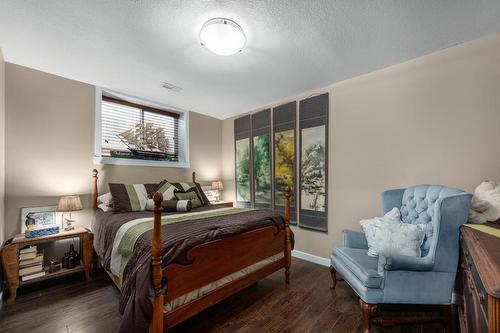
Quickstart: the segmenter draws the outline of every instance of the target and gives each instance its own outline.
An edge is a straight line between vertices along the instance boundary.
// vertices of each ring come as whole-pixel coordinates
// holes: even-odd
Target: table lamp
[[[56,211],[59,212],[63,212],[63,218],[64,216],[64,212],[69,212],[69,218],[66,218],[66,227],[63,229],[67,231],[75,229],[73,228],[75,227],[71,224],[76,221],[71,217],[71,212],[73,211],[77,211],[82,210],[82,204],[79,196],[65,196],[60,198]]]
[[[216,201],[220,201],[220,191],[223,190],[223,185],[222,181],[219,180],[217,181],[212,182],[212,190],[216,190],[217,192],[217,194]]]

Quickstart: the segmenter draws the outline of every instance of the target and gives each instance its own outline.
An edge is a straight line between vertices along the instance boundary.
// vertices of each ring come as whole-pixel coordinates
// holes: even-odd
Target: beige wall
[[[3,56],[1,49],[0,50],[0,245],[3,244],[4,239],[5,225],[5,158],[5,64]]]
[[[94,167],[100,170],[100,192],[106,190],[106,184],[111,181],[128,182],[154,182],[164,178],[184,180],[191,180],[191,171],[195,170],[199,181],[212,181],[221,177],[221,120],[190,112],[190,155],[191,169],[177,168],[113,166],[97,166],[93,165],[94,144],[95,86],[89,85],[13,64],[7,63],[6,69],[6,236],[9,237],[20,231],[20,208],[25,207],[57,204],[59,196],[73,193],[82,195],[82,200],[85,207],[89,207],[91,184],[91,171]],[[74,215],[81,224],[89,224],[89,210]]]
[[[316,92],[330,92],[329,190],[329,234],[296,229],[296,249],[324,257],[329,257],[331,244],[340,242],[340,231],[345,228],[359,229],[359,219],[380,215],[380,191],[391,188],[399,188],[422,183],[442,184],[472,191],[477,184],[486,179],[500,180],[500,33],[463,44],[427,56],[332,85]],[[223,121],[223,152],[223,177],[233,182],[234,176],[233,135],[232,118]],[[311,92],[272,104],[306,98]],[[226,191],[225,199],[234,199],[234,192]]]

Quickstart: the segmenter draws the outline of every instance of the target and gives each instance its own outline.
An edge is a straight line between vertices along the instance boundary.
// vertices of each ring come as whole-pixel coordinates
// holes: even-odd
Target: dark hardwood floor
[[[329,290],[330,278],[328,268],[294,258],[292,265],[291,285],[287,288],[284,283],[284,272],[278,272],[192,318],[169,332],[175,333],[186,332],[330,332],[344,333],[349,332],[360,332],[362,319],[357,297],[345,282],[338,282],[336,291]],[[117,331],[121,319],[118,310],[119,292],[103,271],[98,271],[90,283],[77,276],[58,280],[56,285],[48,283],[18,290],[19,295],[14,305],[4,304],[0,312],[0,332],[55,332],[102,332],[109,333]],[[437,322],[433,324],[399,326],[387,328],[377,327],[374,332],[382,333],[419,332],[443,332],[443,326]]]

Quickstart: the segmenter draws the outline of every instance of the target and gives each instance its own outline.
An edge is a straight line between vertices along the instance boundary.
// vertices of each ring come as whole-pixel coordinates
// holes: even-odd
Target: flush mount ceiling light
[[[214,53],[223,56],[227,56],[235,54],[242,50],[246,43],[246,37],[242,28],[234,21],[224,18],[214,18],[204,23],[201,29],[199,36],[201,44]]]

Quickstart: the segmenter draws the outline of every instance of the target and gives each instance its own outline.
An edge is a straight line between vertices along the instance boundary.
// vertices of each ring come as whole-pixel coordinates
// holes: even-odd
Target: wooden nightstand
[[[212,205],[214,205],[222,207],[233,207],[233,202],[231,201],[213,201],[209,203]]]
[[[84,272],[86,280],[90,281],[90,274],[91,262],[93,254],[93,234],[86,228],[78,227],[73,230],[67,231],[62,231],[56,234],[33,238],[25,238],[23,234],[18,234],[3,247],[1,253],[2,264],[9,287],[10,295],[7,302],[14,302],[17,294],[17,287],[61,276],[78,272]],[[53,273],[48,273],[44,276],[26,281],[20,281],[19,276],[19,250],[28,245],[35,245],[70,238],[80,238],[81,250],[81,257],[82,263],[74,268],[69,269],[65,268]]]

